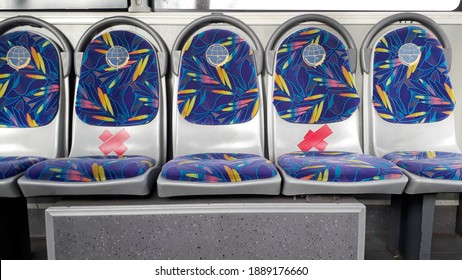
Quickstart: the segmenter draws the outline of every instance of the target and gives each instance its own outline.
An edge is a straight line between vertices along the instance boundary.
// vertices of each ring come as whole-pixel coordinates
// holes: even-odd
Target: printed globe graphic
[[[7,63],[13,68],[17,70],[24,68],[29,64],[31,57],[30,53],[29,52],[25,47],[19,46],[14,46],[8,51],[7,56]]]
[[[223,46],[219,44],[213,44],[208,48],[206,52],[206,56],[208,63],[214,66],[219,66],[223,65],[226,61],[229,55],[229,53],[227,49]]]
[[[302,54],[304,62],[310,66],[316,66],[320,65],[324,62],[326,55],[326,53],[323,47],[319,45],[313,44],[306,46]]]
[[[421,53],[420,49],[414,44],[412,43],[408,43],[401,46],[401,47],[398,52],[398,55],[401,62],[406,65],[411,65],[418,62],[420,58]]]
[[[127,64],[129,59],[129,55],[128,51],[124,48],[120,46],[115,46],[108,50],[108,51],[106,55],[106,60],[109,65],[114,68],[118,69],[123,67]]]

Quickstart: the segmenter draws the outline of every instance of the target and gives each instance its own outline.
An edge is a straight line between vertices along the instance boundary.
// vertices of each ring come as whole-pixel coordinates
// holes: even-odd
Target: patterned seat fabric
[[[283,155],[279,158],[278,162],[282,169],[290,176],[302,180],[310,180],[334,182],[360,182],[399,178],[404,175],[399,168],[390,162],[383,159],[378,158],[362,154],[358,154],[345,152],[314,152],[295,152]]]
[[[25,171],[30,167],[35,164],[41,161],[45,160],[45,158],[39,157],[31,157],[28,156],[24,157],[0,157],[0,179],[4,179],[12,177],[17,175]]]
[[[57,115],[60,87],[60,60],[58,52],[53,43],[42,36],[31,32],[20,31],[4,34],[0,38],[0,127],[22,128],[43,126],[49,124]]]
[[[462,154],[454,153],[429,151],[427,152],[410,151],[408,152],[395,152],[385,155],[384,158],[390,160],[400,167],[416,175],[433,179],[456,180],[462,180]]]
[[[245,39],[231,31],[219,29],[214,29],[201,32],[190,39],[183,48],[179,77],[180,81],[178,91],[178,109],[181,116],[189,122],[204,125],[224,125],[248,122],[257,114],[259,106],[259,92],[257,74],[252,49]]]
[[[437,122],[445,119],[453,112],[455,104],[455,98],[449,76],[443,48],[434,34],[420,27],[411,26],[401,28],[388,33],[380,39],[374,51],[373,79],[373,106],[381,118],[387,122],[409,124]]]
[[[330,32],[317,28],[310,27],[296,31],[283,40],[278,50],[274,78],[275,82],[274,86],[273,101],[276,110],[281,118],[291,123],[320,124],[339,122],[349,118],[356,110],[360,102],[355,85],[354,77],[352,73],[347,49],[340,39]]]
[[[149,168],[155,165],[155,161],[150,158],[142,156],[128,156],[124,157],[112,156],[89,156],[87,157],[81,157],[61,159],[47,160],[35,165],[25,173],[25,177],[29,179],[36,180],[69,182],[92,182],[131,178],[144,174]]]
[[[207,153],[203,154],[196,154],[178,157],[168,162],[162,169],[162,176],[167,179],[171,180],[214,183],[217,182],[235,182],[259,179],[266,179],[276,176],[277,172],[276,167],[268,160],[260,156],[249,154],[227,153]]]
[[[87,47],[84,53],[76,98],[76,113],[80,120],[90,125],[101,126],[130,126],[146,124],[152,121],[158,112],[159,93],[159,77],[155,49],[149,41],[134,33],[127,31],[112,31],[95,38]]]

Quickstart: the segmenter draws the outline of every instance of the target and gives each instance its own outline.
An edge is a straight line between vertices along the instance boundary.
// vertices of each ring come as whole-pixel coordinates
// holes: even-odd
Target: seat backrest
[[[127,17],[111,17],[98,22],[88,29],[79,42],[76,49],[75,62],[75,68],[78,78],[73,116],[73,130],[71,156],[136,155],[148,156],[156,160],[160,164],[165,161],[165,135],[164,131],[165,109],[162,105],[165,101],[165,83],[164,78],[168,52],[166,45],[158,34],[148,25],[138,20]]]
[[[249,153],[260,155],[264,155],[264,134],[262,102],[263,94],[260,75],[262,70],[263,49],[255,33],[244,23],[232,17],[221,15],[210,15],[199,19],[193,22],[182,31],[176,41],[173,50],[173,100],[172,116],[173,156],[207,152],[214,153],[222,152]],[[232,26],[215,25],[213,23],[226,23]]]
[[[419,14],[399,14],[385,19],[377,24],[366,37],[362,50],[363,70],[367,70],[365,77],[365,99],[364,107],[367,107],[365,118],[367,128],[365,132],[365,139],[370,153],[380,156],[395,151],[426,151],[431,150],[458,152],[454,117],[455,97],[449,75],[448,56],[444,53],[450,50],[449,42],[443,30],[432,20]],[[394,23],[403,20],[410,20],[423,25],[412,24],[402,27],[389,27]]]
[[[356,49],[353,40],[347,30],[337,22],[324,16],[311,14],[296,17],[286,22],[279,27],[272,36],[267,47],[266,63],[268,75],[268,125],[270,158],[275,161],[283,154],[296,151],[336,151],[361,152],[361,141],[360,117],[358,107],[360,100],[355,84]],[[324,25],[315,25],[301,26],[300,24],[313,21]]]
[[[32,17],[23,16],[6,19],[0,23],[0,135],[0,156],[38,156],[51,158],[63,156],[67,153],[66,121],[68,76],[70,71],[72,47],[65,36],[55,27],[42,20]],[[50,33],[60,42],[60,46],[47,36],[42,34],[42,29]]]

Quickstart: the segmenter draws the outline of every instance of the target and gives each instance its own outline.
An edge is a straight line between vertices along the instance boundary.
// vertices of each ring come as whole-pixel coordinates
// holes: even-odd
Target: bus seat
[[[30,166],[47,158],[54,158],[67,155],[67,109],[68,79],[71,63],[72,46],[62,32],[55,27],[44,21],[37,18],[26,16],[19,16],[6,19],[0,23],[0,135],[0,197],[15,197],[22,196],[17,184],[17,180]]]
[[[307,14],[290,19],[279,27],[272,36],[267,46],[266,55],[266,65],[269,76],[267,87],[271,94],[268,100],[268,125],[270,158],[276,162],[283,176],[283,194],[288,195],[311,194],[339,194],[370,193],[401,194],[408,179],[399,168],[386,160],[362,154],[361,139],[361,126],[359,109],[360,99],[355,85],[356,49],[354,42],[347,30],[333,19],[321,15]],[[307,22],[316,22],[324,25],[300,25]]]
[[[437,24],[427,17],[417,14],[404,13],[387,18],[380,22],[370,31],[365,40],[361,51],[362,67],[365,74],[365,91],[364,106],[366,111],[365,118],[365,141],[370,153],[389,160],[404,169],[410,180],[405,190],[407,194],[450,192],[462,192],[462,156],[456,140],[455,120],[453,112],[456,100],[449,76],[451,55],[450,43],[445,33]],[[416,22],[405,26],[389,26],[394,23],[408,18]]]
[[[149,193],[165,157],[165,135],[164,131],[165,111],[162,104],[165,100],[165,86],[164,81],[168,51],[166,45],[157,33],[148,25],[134,18],[120,16],[108,18],[96,23],[86,31],[78,43],[74,59],[75,71],[78,78],[73,116],[72,147],[70,157],[43,161],[31,167],[19,181],[20,186],[25,196],[73,195],[145,195]]]
[[[392,222],[398,227],[399,242],[392,246],[399,249],[406,259],[430,259],[435,207],[436,193],[455,192],[462,192],[461,170],[462,156],[456,140],[454,109],[455,98],[449,75],[451,63],[451,46],[447,36],[441,27],[428,17],[414,13],[401,13],[387,17],[376,24],[365,37],[361,49],[361,64],[364,82],[364,141],[367,152],[394,162],[403,170],[409,179],[402,198],[392,200],[392,207],[401,209],[402,221]],[[401,27],[393,24],[411,22]]]
[[[165,164],[157,181],[158,195],[162,197],[193,195],[258,194],[276,195],[280,193],[280,177],[274,165],[264,157],[264,119],[262,105],[263,93],[261,85],[261,76],[263,60],[263,48],[255,33],[244,23],[232,17],[214,14],[197,19],[186,27],[180,34],[175,42],[172,55],[173,59],[174,88],[172,100],[173,152],[174,159]]]

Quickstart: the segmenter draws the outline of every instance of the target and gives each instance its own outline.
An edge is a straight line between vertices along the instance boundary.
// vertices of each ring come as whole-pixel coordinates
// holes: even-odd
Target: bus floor
[[[462,236],[458,235],[455,233],[449,233],[445,232],[443,233],[436,233],[433,235],[432,254],[431,259],[440,260],[462,260]],[[366,239],[365,260],[385,260],[402,259],[400,255],[395,255],[388,250],[386,243],[389,235],[385,232],[370,232],[366,234]],[[47,259],[46,245],[46,241],[44,237],[32,237],[31,242],[32,258],[35,260],[43,260]]]

